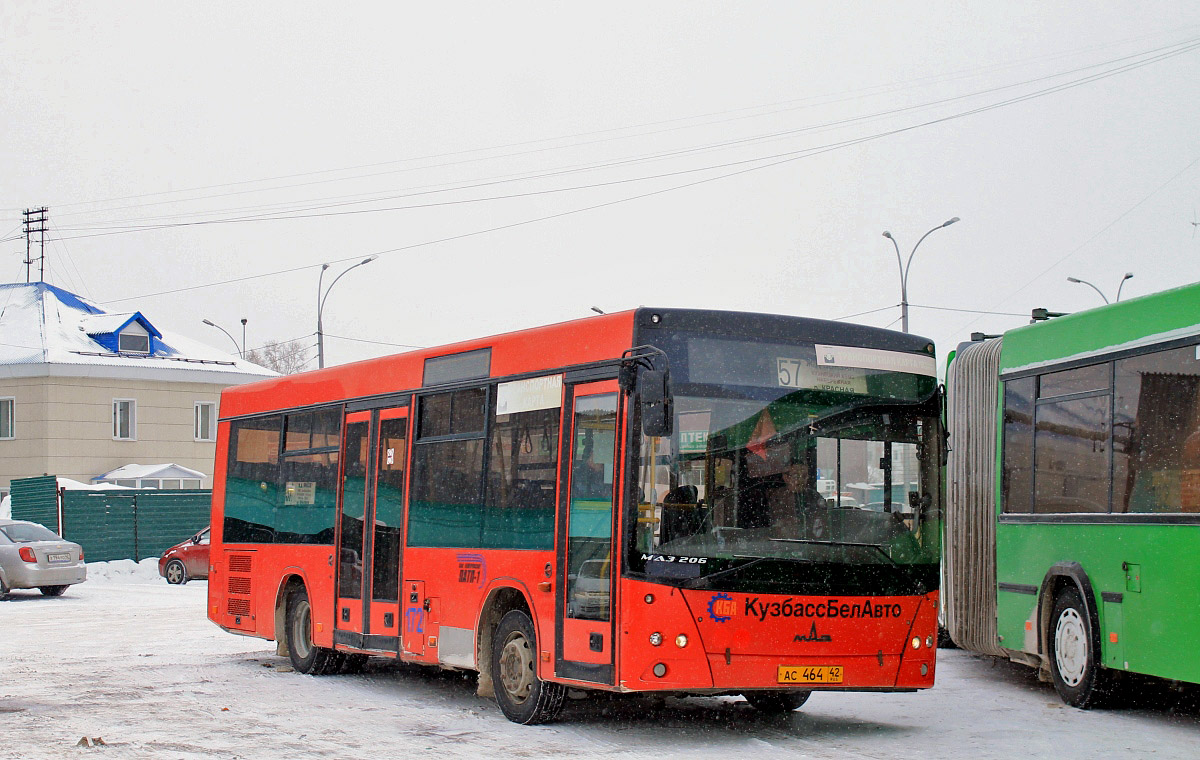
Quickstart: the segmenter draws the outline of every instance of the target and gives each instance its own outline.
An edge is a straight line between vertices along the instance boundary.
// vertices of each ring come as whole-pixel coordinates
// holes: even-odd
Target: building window
[[[216,441],[216,404],[211,402],[195,402],[195,411],[194,437],[196,441]]]
[[[14,428],[14,415],[15,399],[10,397],[8,398],[0,398],[0,439],[12,439],[15,437]]]
[[[150,347],[150,337],[148,334],[129,331],[125,331],[118,335],[118,351],[122,353],[149,353]]]
[[[113,438],[117,440],[136,440],[136,401],[131,399],[113,399]]]

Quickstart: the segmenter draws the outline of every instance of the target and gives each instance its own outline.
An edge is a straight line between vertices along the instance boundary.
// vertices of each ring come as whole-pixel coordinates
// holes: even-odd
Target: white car
[[[72,585],[87,580],[83,549],[80,545],[66,540],[38,523],[6,519],[0,521],[0,598],[4,598],[10,590],[38,588],[45,596],[61,596]]]

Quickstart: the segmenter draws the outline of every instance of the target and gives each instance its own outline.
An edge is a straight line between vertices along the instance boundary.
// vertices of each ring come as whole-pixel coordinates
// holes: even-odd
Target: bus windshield
[[[676,394],[672,435],[660,437],[642,436],[634,479],[638,509],[630,566],[654,577],[693,579],[734,571],[746,562],[767,559],[793,564],[905,567],[935,565],[938,560],[938,520],[941,504],[940,464],[943,440],[934,379],[893,372],[872,380],[910,391],[879,396],[844,371],[835,383],[779,384],[774,387],[722,387],[710,393]],[[687,391],[703,390],[702,386],[688,384]]]

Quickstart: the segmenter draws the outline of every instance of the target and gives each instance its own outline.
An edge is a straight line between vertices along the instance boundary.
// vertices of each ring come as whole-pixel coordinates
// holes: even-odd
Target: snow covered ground
[[[373,660],[365,674],[315,677],[296,674],[269,642],[226,634],[205,620],[205,583],[170,586],[158,577],[155,560],[90,564],[89,580],[56,599],[19,591],[0,604],[0,758],[339,758],[400,758],[434,754],[454,758],[737,758],[766,753],[771,758],[1069,758],[1124,757],[1195,758],[1200,737],[1200,713],[1193,694],[1154,689],[1152,705],[1112,712],[1084,712],[1063,706],[1050,686],[1041,683],[1026,669],[957,651],[940,651],[938,685],[917,694],[817,694],[800,710],[786,717],[764,717],[737,698],[648,699],[604,698],[569,703],[559,724],[525,728],[506,721],[492,701],[475,697],[473,677]],[[104,746],[76,747],[84,736],[102,738]]]

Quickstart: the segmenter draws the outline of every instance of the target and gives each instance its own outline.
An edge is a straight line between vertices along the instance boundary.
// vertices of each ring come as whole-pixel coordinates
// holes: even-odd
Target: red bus
[[[766,712],[794,710],[815,690],[904,691],[930,687],[934,679],[944,436],[932,343],[914,336],[839,322],[735,312],[641,308],[229,388],[222,397],[213,498],[209,619],[227,631],[271,639],[301,673],[323,674],[360,666],[368,655],[478,672],[478,692],[495,698],[511,721],[534,724],[556,718],[567,690],[741,695]]]

